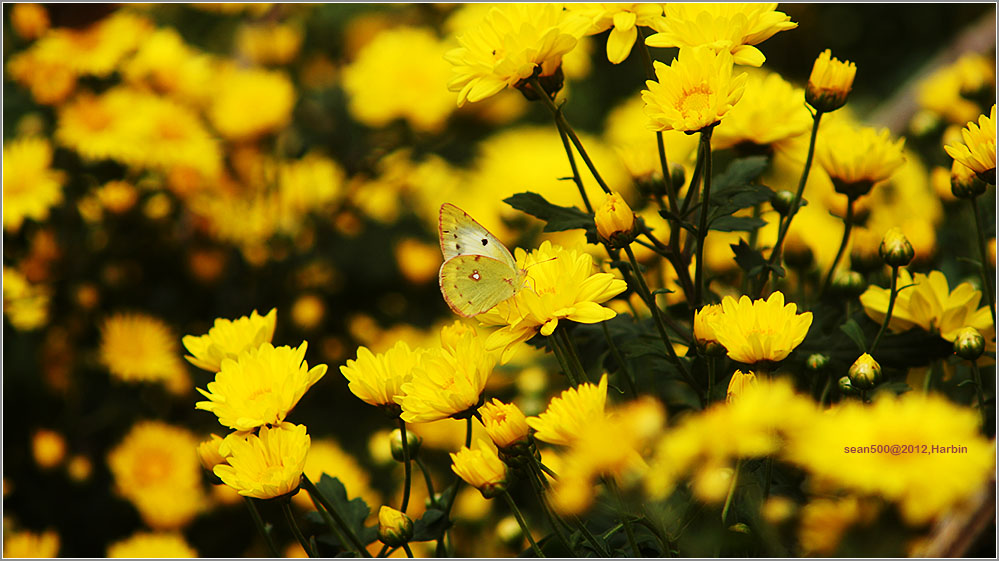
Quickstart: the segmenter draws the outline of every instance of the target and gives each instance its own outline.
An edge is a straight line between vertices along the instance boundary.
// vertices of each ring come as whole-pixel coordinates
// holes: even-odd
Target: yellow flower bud
[[[400,429],[394,429],[390,435],[390,447],[392,458],[399,462],[404,462],[404,456],[402,442],[402,434]],[[407,431],[408,456],[412,460],[419,452],[423,439],[412,431]]]
[[[209,439],[199,443],[197,450],[197,454],[204,469],[211,473],[216,465],[227,463],[226,459],[219,451],[219,445],[223,442],[222,438],[212,433]]]
[[[806,366],[813,371],[820,371],[828,365],[830,360],[829,356],[819,353],[815,353],[808,356],[806,360]]]
[[[731,379],[728,386],[726,398],[727,402],[731,403],[747,390],[747,388],[757,385],[757,379],[755,374],[751,370],[744,373],[740,370],[736,370]]]
[[[959,330],[955,338],[953,347],[955,354],[969,361],[974,361],[982,355],[985,347],[985,340],[982,334],[974,327],[968,326]]]
[[[598,233],[601,239],[616,247],[623,247],[634,241],[635,219],[634,214],[628,205],[618,193],[611,193],[596,211],[595,221]]]
[[[805,96],[807,103],[819,111],[826,112],[834,111],[844,105],[852,87],[856,72],[856,65],[848,61],[840,61],[831,55],[831,49],[826,49],[815,61],[806,89]]]
[[[978,176],[975,171],[965,165],[958,160],[954,160],[951,170],[950,181],[951,193],[956,197],[960,199],[974,198],[986,192],[987,186]]]
[[[485,430],[496,446],[501,449],[507,449],[518,443],[525,443],[528,439],[529,427],[526,422],[526,417],[517,405],[503,403],[497,399],[493,399],[490,403],[486,404],[479,410]]]
[[[718,318],[722,312],[722,307],[719,303],[714,305],[707,305],[696,311],[694,315],[693,325],[693,329],[695,340],[698,346],[705,354],[709,355],[722,354],[724,349],[718,341],[715,332],[712,322]]]
[[[388,546],[397,547],[406,543],[413,537],[413,521],[404,513],[388,506],[382,505],[379,511],[378,518],[379,522],[378,535],[380,541]]]
[[[913,260],[914,252],[912,245],[902,232],[900,228],[893,227],[885,233],[879,248],[879,254],[886,264],[892,267],[898,267],[907,265]]]
[[[475,450],[463,447],[456,453],[449,454],[453,462],[452,470],[468,484],[478,489],[486,499],[497,496],[506,490],[507,478],[507,467],[499,458],[496,452],[482,440],[477,440]]]
[[[863,353],[852,365],[849,370],[849,380],[852,386],[864,390],[873,388],[880,381],[881,375],[881,367],[873,358],[869,353]]]

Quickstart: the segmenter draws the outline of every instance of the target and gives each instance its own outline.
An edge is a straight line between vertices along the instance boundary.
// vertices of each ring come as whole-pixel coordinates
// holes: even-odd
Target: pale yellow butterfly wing
[[[508,249],[494,236],[464,211],[452,204],[446,203],[440,207],[439,222],[439,239],[445,263],[456,256],[465,255],[482,255],[502,262],[511,269],[516,270],[516,261]]]
[[[525,275],[522,271],[500,260],[481,255],[458,255],[445,262],[440,269],[439,278],[441,291],[450,308],[456,313],[465,317],[472,317],[487,311],[516,294],[522,287]]]

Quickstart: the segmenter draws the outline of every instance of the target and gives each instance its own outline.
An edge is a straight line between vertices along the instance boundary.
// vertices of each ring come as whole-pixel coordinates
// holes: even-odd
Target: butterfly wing
[[[522,286],[524,277],[519,270],[500,260],[481,255],[458,255],[446,261],[442,266],[439,273],[439,279],[441,291],[447,303],[454,312],[464,317],[472,317],[487,311],[516,294]]]
[[[501,262],[511,269],[516,270],[516,261],[507,248],[494,236],[464,211],[452,204],[446,203],[440,207],[439,222],[439,239],[445,263],[457,256],[470,255],[479,255],[488,257]]]

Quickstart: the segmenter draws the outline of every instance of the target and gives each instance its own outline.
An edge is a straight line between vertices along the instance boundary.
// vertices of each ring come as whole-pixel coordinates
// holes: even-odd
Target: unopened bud
[[[976,172],[959,161],[955,160],[952,165],[951,172],[951,191],[954,196],[960,199],[968,199],[975,198],[983,194],[987,189],[987,185]]]
[[[597,210],[595,216],[595,224],[600,238],[614,247],[623,247],[631,243],[635,238],[635,216],[631,209],[621,196],[616,193],[611,193]]]
[[[781,216],[785,216],[789,213],[795,198],[795,194],[787,190],[782,190],[775,192],[771,200],[771,205]]]
[[[810,268],[814,261],[814,254],[812,249],[801,237],[796,231],[793,230],[788,233],[783,246],[783,258],[786,264],[790,267],[799,270],[804,270]]]
[[[701,352],[708,356],[715,356],[724,354],[725,350],[723,346],[718,342],[713,325],[713,323],[720,315],[722,311],[722,307],[719,303],[712,305],[706,305],[695,312],[693,323],[693,332],[696,343]]]
[[[729,404],[733,402],[749,388],[757,385],[757,379],[755,373],[751,371],[744,373],[740,370],[736,370],[729,383],[727,391],[726,400]]]
[[[499,521],[496,527],[497,538],[507,546],[512,548],[519,549],[523,540],[523,532],[521,526],[513,516],[508,516]]]
[[[817,110],[825,112],[834,111],[844,105],[851,90],[856,72],[856,67],[854,63],[847,61],[841,61],[831,56],[831,50],[827,49],[815,60],[805,91],[806,102]]]
[[[820,353],[815,353],[808,356],[806,360],[806,365],[809,370],[815,371],[819,371],[826,367],[830,360],[828,356]]]
[[[851,394],[854,392],[854,388],[848,376],[842,376],[838,381],[838,386],[841,393],[846,394]]]
[[[881,376],[881,367],[873,358],[870,354],[864,353],[856,360],[850,368],[848,373],[851,384],[858,389],[865,390],[873,388],[880,380]]]
[[[848,270],[841,270],[836,273],[832,282],[832,287],[838,292],[847,296],[859,296],[866,288],[866,284],[862,274],[856,271]]]
[[[398,547],[408,542],[413,536],[414,527],[412,519],[404,513],[388,506],[381,506],[378,516],[379,522],[378,534],[379,540],[386,545],[393,547]]]
[[[982,334],[974,327],[969,326],[961,329],[957,334],[955,338],[953,347],[955,354],[966,360],[973,361],[979,358],[984,351],[985,345],[985,340]]]
[[[401,462],[405,461],[402,440],[402,435],[401,430],[395,429],[390,436],[390,443],[392,456],[396,461]],[[409,458],[412,459],[418,455],[423,439],[411,431],[407,431],[407,441]]]
[[[892,267],[899,267],[908,265],[912,260],[914,256],[914,250],[911,244],[899,228],[893,227],[885,233],[879,248],[879,254],[886,264]]]

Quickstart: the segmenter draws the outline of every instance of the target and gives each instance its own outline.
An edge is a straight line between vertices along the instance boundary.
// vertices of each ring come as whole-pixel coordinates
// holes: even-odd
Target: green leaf
[[[364,544],[372,543],[377,537],[377,526],[365,527],[364,522],[370,513],[370,509],[364,500],[359,497],[349,500],[344,486],[339,480],[324,473],[316,485],[319,491],[332,506]],[[351,548],[350,544],[337,544],[335,539],[331,536],[329,542],[335,545],[342,545],[346,548]]]
[[[716,192],[721,192],[728,189],[739,186],[744,186],[757,180],[766,170],[769,164],[767,156],[752,156],[735,160],[731,162],[724,173],[713,178],[713,183]]]
[[[425,511],[422,517],[414,521],[414,532],[411,541],[429,541],[438,539],[444,531],[451,526],[450,520],[444,516],[444,511],[434,508]]]
[[[866,340],[860,325],[852,318],[839,327],[856,345],[861,352],[866,352]]]
[[[573,207],[564,207],[552,204],[539,194],[530,192],[516,194],[503,201],[512,207],[546,222],[543,231],[548,232],[562,231],[574,229],[582,229],[587,230],[595,228],[593,217]]]
[[[738,266],[750,276],[758,275],[761,272],[768,266],[767,261],[763,256],[761,252],[750,247],[745,240],[740,239],[738,244],[729,244],[734,253],[734,258]],[[783,275],[782,269],[779,276]]]
[[[721,216],[711,221],[709,227],[710,230],[722,231],[726,232],[741,231],[751,232],[766,225],[766,221],[761,219],[747,216]]]

